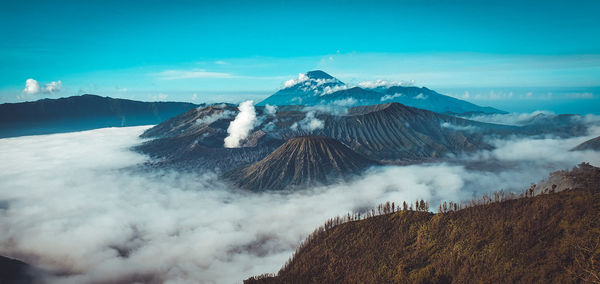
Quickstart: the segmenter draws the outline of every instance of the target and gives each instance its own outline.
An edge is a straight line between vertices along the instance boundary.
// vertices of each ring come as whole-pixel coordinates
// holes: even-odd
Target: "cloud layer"
[[[147,160],[144,156],[131,152],[130,147],[141,142],[138,137],[147,127],[109,128],[83,132],[0,139],[0,154],[7,163],[0,163],[0,205],[0,244],[0,254],[20,258],[52,271],[60,272],[64,275],[47,281],[58,283],[106,282],[111,281],[173,283],[238,283],[246,277],[267,272],[276,272],[308,234],[330,217],[369,208],[381,202],[428,199],[434,209],[441,200],[464,200],[498,189],[518,191],[546,176],[552,170],[568,168],[584,160],[599,165],[599,152],[568,152],[570,148],[590,138],[495,140],[496,149],[456,158],[456,162],[374,168],[364,177],[353,182],[292,193],[273,193],[251,194],[228,188],[211,172],[183,173],[164,171],[137,171],[134,166]]]

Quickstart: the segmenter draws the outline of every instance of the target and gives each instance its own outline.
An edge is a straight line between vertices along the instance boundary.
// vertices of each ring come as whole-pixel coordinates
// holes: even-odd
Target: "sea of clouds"
[[[58,283],[118,282],[172,283],[239,283],[247,277],[268,272],[277,272],[304,238],[328,218],[370,208],[386,201],[409,202],[419,199],[429,200],[433,209],[443,200],[466,200],[500,189],[519,192],[548,175],[551,171],[568,168],[585,161],[599,166],[600,152],[570,152],[572,147],[600,134],[599,129],[592,129],[588,136],[565,139],[551,138],[538,139],[516,138],[490,141],[498,148],[453,158],[451,162],[373,168],[361,178],[349,183],[290,193],[251,193],[229,188],[212,172],[185,173],[158,170],[142,171],[135,166],[148,160],[146,156],[130,151],[131,147],[144,141],[138,137],[148,126],[100,129],[81,132],[0,139],[0,232],[0,255],[18,258],[52,273],[44,281]]]

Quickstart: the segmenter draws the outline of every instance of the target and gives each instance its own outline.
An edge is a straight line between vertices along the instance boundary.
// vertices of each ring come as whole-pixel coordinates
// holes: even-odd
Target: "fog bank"
[[[493,141],[498,149],[458,157],[459,162],[427,164],[400,167],[392,166],[372,169],[362,178],[351,183],[317,188],[295,193],[272,193],[254,194],[227,188],[211,171],[194,174],[169,171],[139,172],[134,166],[148,159],[128,149],[142,141],[138,137],[147,127],[101,129],[83,132],[0,139],[0,231],[0,254],[19,258],[32,264],[66,275],[49,281],[60,283],[82,283],[96,281],[191,283],[239,283],[247,277],[267,272],[277,272],[305,237],[328,218],[371,207],[386,201],[409,202],[419,199],[429,200],[432,206],[442,200],[463,200],[499,189],[518,191],[546,176],[550,171],[567,168],[585,160],[598,166],[600,158],[599,152],[571,152],[567,150],[593,136],[567,139],[518,139]]]

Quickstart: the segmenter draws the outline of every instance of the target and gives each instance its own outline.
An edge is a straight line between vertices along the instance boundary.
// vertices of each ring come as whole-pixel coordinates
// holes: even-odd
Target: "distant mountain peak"
[[[296,79],[291,79],[285,82],[281,91],[286,91],[293,90],[294,92],[298,91],[304,95],[308,94],[313,95],[317,95],[323,93],[328,87],[330,88],[344,85],[344,83],[332,76],[320,70],[314,70],[306,73],[300,73]]]
[[[313,79],[335,79],[334,77],[325,72],[321,70],[312,70],[314,71],[310,71],[305,74],[308,78]]]
[[[373,105],[390,102],[397,102],[409,106],[428,110],[440,113],[456,114],[469,113],[504,113],[503,111],[489,107],[482,107],[460,99],[440,94],[428,88],[412,86],[410,82],[406,87],[402,82],[380,80],[360,83],[356,86],[344,83],[336,78],[321,70],[314,70],[299,74],[297,78],[286,81],[280,90],[257,104],[260,106],[269,105],[303,105],[307,106],[336,104],[340,102],[352,102],[351,106],[366,105]]]

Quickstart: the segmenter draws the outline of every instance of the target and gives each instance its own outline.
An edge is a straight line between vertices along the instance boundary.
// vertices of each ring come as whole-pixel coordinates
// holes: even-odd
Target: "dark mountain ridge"
[[[487,142],[489,137],[526,136],[543,136],[548,134],[565,137],[586,134],[587,126],[569,117],[570,124],[545,125],[508,126],[479,122],[402,105],[397,102],[376,105],[360,106],[349,108],[342,112],[335,112],[300,106],[282,106],[275,114],[267,112],[265,107],[257,106],[255,110],[257,117],[253,128],[247,137],[241,141],[239,148],[224,148],[224,139],[229,135],[227,131],[230,124],[239,112],[236,106],[225,104],[214,105],[202,108],[196,108],[147,130],[141,137],[152,139],[136,147],[137,150],[155,158],[146,165],[153,167],[170,167],[189,170],[206,169],[215,170],[219,173],[226,173],[235,168],[242,168],[260,161],[291,138],[310,135],[328,137],[334,139],[367,159],[386,164],[407,164],[443,160],[450,156],[482,150],[490,150],[494,147]],[[260,182],[247,177],[234,179],[238,181],[244,180],[253,185],[247,188],[263,187]],[[260,177],[268,177],[268,175],[254,171]]]
[[[571,151],[582,151],[589,150],[596,151],[600,151],[600,136],[595,138],[594,138],[584,142],[573,148]]]
[[[44,99],[31,102],[0,104],[0,138],[28,135],[35,135],[87,130],[105,127],[118,127],[157,124],[171,117],[178,115],[199,106],[191,103],[171,102],[145,102],[90,95],[82,95],[56,99]]]
[[[499,125],[483,124],[437,113],[405,106],[398,103],[390,103],[370,106],[360,106],[349,109],[347,116],[323,116],[324,123],[327,127],[317,130],[315,134],[331,137],[336,139],[369,158],[382,161],[403,162],[440,158],[449,153],[459,154],[459,153],[492,148],[482,140],[482,134],[489,133],[495,130],[502,131],[511,128]]]
[[[42,279],[50,274],[39,268],[18,260],[10,258],[4,256],[0,256],[0,283],[17,284],[43,283]]]
[[[393,97],[396,95],[401,94],[402,95],[392,99],[392,101],[415,107],[429,110],[440,113],[453,114],[467,113],[498,114],[502,114],[507,112],[491,107],[479,106],[469,102],[441,94],[425,87],[401,86],[393,86],[381,91],[389,97]],[[385,95],[382,99],[386,99]]]
[[[492,148],[482,140],[484,133],[511,132],[518,127],[481,123],[404,106],[397,103],[380,105],[349,108],[346,114],[340,115],[316,112],[312,118],[321,122],[323,127],[310,130],[294,127],[306,120],[309,115],[300,108],[282,108],[274,115],[266,115],[263,107],[257,107],[257,124],[249,138],[242,142],[242,148],[223,148],[223,141],[227,135],[227,128],[237,112],[237,108],[229,105],[217,105],[204,108],[193,109],[188,112],[147,130],[141,137],[157,137],[137,147],[138,150],[159,159],[164,165],[169,163],[182,168],[184,160],[186,168],[219,168],[223,172],[258,161],[291,138],[304,135],[312,135],[329,137],[335,139],[366,158],[380,162],[395,163],[407,163],[432,159],[438,159],[449,153],[458,153]],[[197,120],[211,122],[198,124]],[[226,159],[230,164],[223,163]]]

